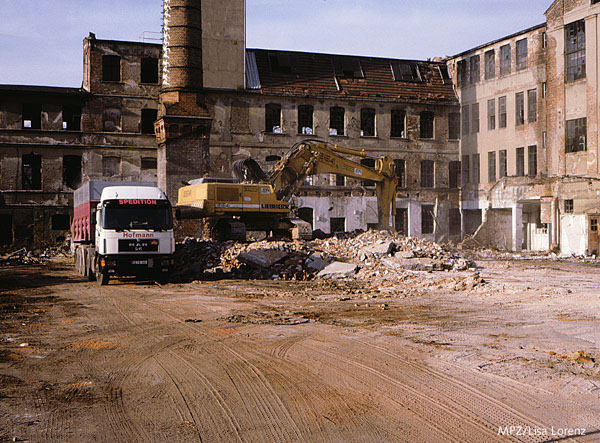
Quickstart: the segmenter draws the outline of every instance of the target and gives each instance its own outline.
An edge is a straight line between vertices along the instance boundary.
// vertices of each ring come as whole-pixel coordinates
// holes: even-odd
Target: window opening
[[[528,93],[528,121],[529,123],[536,122],[537,120],[537,90],[533,89],[535,90],[529,90]]]
[[[478,133],[479,131],[479,103],[475,103],[471,105],[472,126],[471,129],[472,133]]]
[[[314,110],[313,106],[309,105],[298,105],[298,134],[309,135],[313,135],[313,114]]]
[[[496,181],[496,153],[494,152],[489,152],[488,155],[488,182],[492,183]]]
[[[102,81],[113,81],[118,82],[121,80],[120,65],[121,60],[120,56],[114,55],[104,55],[102,58]]]
[[[475,55],[475,56],[470,57],[470,82],[471,84],[475,84],[479,82],[480,80],[480,59],[479,55]]]
[[[573,213],[574,211],[574,203],[573,199],[568,199],[564,200],[564,212],[567,213]]]
[[[485,52],[485,79],[491,79],[495,77],[495,52],[494,50],[490,50]]]
[[[281,124],[281,105],[277,104],[267,104],[265,107],[265,133],[274,133],[278,134],[282,133]]]
[[[81,131],[81,121],[82,107],[78,105],[64,105],[62,111],[62,129],[72,131]]]
[[[529,176],[533,178],[537,175],[537,146],[533,145],[535,146],[529,146],[528,149],[528,160]]]
[[[333,57],[333,62],[335,74],[336,77],[345,78],[364,78],[364,76],[359,59],[355,58],[347,57]]]
[[[157,84],[159,76],[158,71],[158,58],[141,58],[141,77],[140,79],[141,83],[153,84]]]
[[[424,111],[420,113],[420,138],[428,139],[434,138],[434,112]]]
[[[500,75],[505,75],[511,73],[511,49],[509,44],[500,47]]]
[[[571,82],[585,77],[586,75],[585,69],[586,65],[585,40],[585,24],[584,20],[581,20],[565,25],[565,82]]]
[[[430,160],[421,160],[421,188],[434,188],[434,161]]]
[[[432,234],[434,231],[434,205],[421,205],[421,234]]]
[[[507,117],[506,102],[506,98],[505,96],[503,97],[499,97],[498,102],[499,124],[499,128],[506,128],[507,126]]]
[[[361,111],[361,136],[366,137],[371,137],[375,136],[375,110],[371,108],[362,108]]]
[[[144,170],[156,170],[157,168],[157,158],[151,157],[142,157],[141,160],[141,169]]]
[[[395,159],[394,162],[395,166],[397,181],[397,187],[402,188],[406,187],[406,163],[404,159]]]
[[[524,111],[525,106],[524,103],[524,92],[520,92],[516,94],[515,99],[515,109],[516,113],[515,116],[516,120],[516,124],[517,126],[522,125],[524,124],[524,120],[525,116]]]
[[[41,173],[42,159],[41,155],[30,153],[22,156],[22,189],[27,190],[41,190]]]
[[[407,138],[405,128],[406,115],[404,110],[392,109],[391,114],[391,137],[402,138]]]
[[[566,153],[572,152],[587,151],[586,136],[586,118],[579,118],[581,119],[566,120]]]
[[[22,109],[22,128],[27,129],[41,129],[41,105],[37,103],[24,103]]]
[[[460,137],[460,113],[449,113],[448,118],[448,134],[449,139],[454,140],[458,140]]]
[[[117,156],[103,156],[102,160],[103,176],[108,177],[115,176],[120,174],[121,158]]]
[[[525,163],[524,154],[524,147],[518,147],[520,148],[516,148],[516,175],[519,176],[523,176],[525,175],[525,171],[524,167]]]
[[[54,214],[51,218],[51,229],[54,230],[69,230],[70,228],[70,218],[69,214]]]
[[[496,113],[495,99],[491,99],[489,100],[488,101],[488,130],[495,130],[496,124],[496,117],[495,113]]]
[[[499,178],[502,178],[507,176],[507,151],[505,150],[500,150],[499,153]]]
[[[344,117],[345,111],[343,107],[339,107],[335,106],[330,108],[330,135],[336,135],[340,136],[344,135]]]
[[[450,161],[449,164],[449,186],[451,189],[455,189],[459,187],[461,172],[461,161]]]
[[[71,189],[77,189],[81,185],[82,179],[82,159],[81,155],[63,155],[63,184]]]
[[[516,70],[522,70],[527,68],[527,39],[521,39],[516,42]]]
[[[469,159],[470,159],[469,155],[463,155],[462,158],[462,184],[464,185],[470,182],[470,168]]]
[[[391,66],[394,78],[395,81],[412,82],[418,83],[422,82],[422,78],[417,63],[413,62],[403,61],[396,62],[392,62]]]
[[[154,134],[154,123],[157,119],[157,109],[141,109],[141,121],[140,125],[141,133],[146,134]]]

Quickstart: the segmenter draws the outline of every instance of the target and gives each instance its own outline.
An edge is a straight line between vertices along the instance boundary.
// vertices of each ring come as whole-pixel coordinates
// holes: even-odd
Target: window
[[[434,161],[430,160],[421,160],[421,188],[434,188]]]
[[[397,187],[402,188],[406,187],[406,164],[405,160],[401,159],[395,159],[394,162],[396,171],[397,182]]]
[[[499,178],[502,178],[507,176],[507,151],[505,150],[500,150],[499,153]]]
[[[541,35],[542,48],[544,49],[547,48],[547,36],[546,32],[542,32]]]
[[[547,84],[548,83],[544,82],[542,84],[542,97],[544,100],[547,96]]]
[[[141,58],[141,77],[140,79],[141,83],[156,84],[158,83],[158,59],[154,58]]]
[[[452,235],[461,235],[461,216],[460,209],[456,208],[450,208],[448,216],[449,218],[449,233]]]
[[[144,170],[156,170],[157,168],[157,159],[152,157],[142,157],[141,160],[141,169]]]
[[[359,59],[349,57],[333,56],[333,62],[335,74],[336,77],[345,78],[364,78],[364,76]]]
[[[463,155],[462,158],[462,184],[464,185],[470,182],[470,172],[469,155]]]
[[[82,107],[78,105],[63,105],[62,114],[62,129],[72,131],[81,131],[81,119]]]
[[[467,71],[467,64],[466,60],[462,60],[457,63],[457,68],[458,86],[465,86],[467,83],[468,72]]]
[[[402,61],[397,62],[392,62],[391,67],[394,78],[395,81],[412,82],[420,83],[422,80],[418,65],[414,62]]]
[[[275,133],[279,134],[282,132],[281,127],[281,105],[277,104],[266,104],[265,109],[265,133]]]
[[[345,232],[345,218],[343,217],[334,217],[330,218],[330,233]]]
[[[547,135],[546,131],[543,131],[542,134],[542,144],[543,148],[546,148],[547,146]]]
[[[489,100],[488,101],[488,130],[494,130],[496,126],[496,117],[495,113],[496,113],[495,99],[491,99]]]
[[[281,160],[281,157],[278,155],[267,155],[265,159],[266,162],[277,162]]]
[[[535,177],[537,174],[537,146],[533,145],[535,146],[529,146],[528,149],[528,172],[530,177]]]
[[[494,152],[488,152],[488,182],[492,183],[496,181],[496,153]]]
[[[343,107],[339,107],[335,106],[330,108],[330,123],[329,134],[334,136],[337,135],[341,136],[345,134],[344,133],[345,124],[344,122],[345,110]]]
[[[22,189],[27,190],[42,190],[41,181],[41,173],[42,159],[41,155],[31,153],[22,156]]]
[[[527,92],[528,98],[528,121],[529,123],[536,122],[537,120],[537,90],[533,89],[535,90],[530,90]]]
[[[114,81],[118,82],[121,80],[120,65],[121,57],[114,55],[104,55],[102,58],[102,81]]]
[[[366,166],[370,168],[374,168],[375,166],[375,159],[371,158],[365,158],[360,160],[360,164]],[[370,180],[364,180],[361,182],[362,186],[369,187],[375,186],[375,182]]]
[[[434,205],[421,205],[421,234],[432,234],[434,231]]]
[[[103,156],[102,159],[103,176],[108,177],[115,176],[120,174],[121,158],[117,156]]]
[[[448,118],[448,138],[451,140],[458,140],[460,137],[460,113],[449,113]]]
[[[314,110],[313,106],[309,105],[298,105],[298,134],[307,135],[313,135],[313,114]]]
[[[109,109],[104,109],[103,114],[103,132],[121,132],[121,110],[116,108],[107,108]]]
[[[494,50],[490,50],[485,52],[485,79],[491,79],[495,77],[495,52]]]
[[[396,231],[398,234],[406,236],[408,234],[407,230],[408,222],[408,208],[397,208],[396,210],[395,225]]]
[[[79,187],[82,181],[82,159],[81,155],[63,155],[63,185],[68,187],[71,189],[75,189]]]
[[[154,123],[157,119],[157,109],[141,109],[141,120],[140,127],[141,133],[146,134],[154,134]]]
[[[500,75],[505,75],[511,73],[511,49],[509,44],[500,47]]]
[[[438,68],[443,84],[452,84],[452,80],[450,77],[447,66],[445,65],[439,65]]]
[[[471,113],[472,121],[471,132],[474,133],[478,133],[479,131],[479,103],[475,103],[471,105]]]
[[[521,39],[516,42],[516,70],[522,70],[527,68],[527,39]]]
[[[569,24],[565,25],[565,67],[566,69],[565,82],[571,82],[585,77],[586,75],[585,69],[586,65],[585,60],[586,56],[585,49],[585,23],[583,19]]]
[[[524,170],[525,172],[524,165],[524,148],[522,147],[518,147],[520,148],[516,148],[516,175],[519,176],[523,176],[525,175]]]
[[[504,97],[499,97],[498,102],[499,124],[499,128],[506,128],[507,126],[506,100],[506,99],[505,95]]]
[[[332,174],[333,178],[333,185],[339,187],[344,187],[346,184],[346,177],[340,174]]]
[[[269,53],[268,56],[272,73],[289,74],[297,72],[298,64],[298,58],[296,54],[292,54],[287,52],[279,52],[277,53]]]
[[[70,218],[69,214],[54,214],[51,218],[51,229],[54,230],[69,230],[70,228]]]
[[[391,137],[400,138],[407,138],[406,133],[406,115],[404,110],[396,109],[392,109],[391,114]]]
[[[362,108],[361,111],[361,136],[366,137],[371,137],[375,136],[375,110],[371,108]]]
[[[572,213],[574,212],[574,208],[573,199],[567,199],[565,200],[564,201],[564,213]]]
[[[524,123],[524,94],[525,93],[521,92],[516,94],[515,99],[515,105],[516,115],[515,113],[516,120],[516,124],[517,126],[525,124]]]
[[[473,84],[478,83],[480,80],[480,59],[479,55],[475,55],[475,56],[470,57],[470,83]]]
[[[461,161],[450,161],[449,164],[449,188],[454,189],[458,188],[460,180],[461,172]]]
[[[8,214],[0,214],[0,245],[7,245],[12,243],[13,239],[13,230],[12,215]]]
[[[420,113],[420,138],[428,139],[434,138],[434,112],[424,111]]]
[[[586,136],[586,118],[579,118],[581,119],[567,120],[566,123],[566,153],[572,152],[587,151]]]
[[[469,107],[468,105],[464,105],[463,107],[462,105],[462,132],[463,136],[468,135],[469,133]]]
[[[473,178],[473,183],[477,184],[480,183],[480,154],[473,154],[472,157]]]
[[[22,106],[22,128],[27,129],[41,129],[41,105],[37,103],[24,103]]]

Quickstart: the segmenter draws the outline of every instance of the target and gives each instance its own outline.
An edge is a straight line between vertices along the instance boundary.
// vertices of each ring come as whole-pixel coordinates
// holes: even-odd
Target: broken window
[[[41,173],[42,159],[41,155],[31,153],[22,156],[22,189],[27,190],[42,190]]]
[[[511,51],[510,44],[500,46],[500,75],[505,75],[511,73]]]
[[[406,164],[405,160],[401,159],[395,159],[394,161],[395,169],[397,180],[397,187],[402,188],[406,187]]]
[[[420,113],[420,138],[426,139],[430,139],[434,138],[434,113],[429,111],[424,111]]]
[[[406,114],[404,110],[396,109],[391,109],[391,137],[402,138],[406,138]]]
[[[480,59],[479,55],[475,55],[471,57],[470,58],[470,83],[473,84],[478,83],[480,80]]]
[[[22,128],[27,129],[41,129],[41,105],[38,103],[23,103],[22,108]]]
[[[71,189],[77,189],[81,185],[82,179],[82,159],[81,155],[63,155],[63,185],[68,187]]]
[[[141,75],[140,82],[150,84],[157,84],[159,79],[158,58],[141,58]]]
[[[537,91],[538,90],[534,89],[533,90],[529,90],[527,94],[528,96],[528,121],[529,123],[536,122],[537,120]]]
[[[524,147],[518,147],[520,148],[516,148],[516,175],[519,176],[523,176],[525,175],[525,171],[524,164],[525,166],[524,151]]]
[[[499,178],[502,178],[507,176],[507,151],[505,150],[500,150],[499,153]]]
[[[469,159],[470,159],[469,155],[462,155],[462,184],[464,185],[470,182],[470,168]]]
[[[314,110],[313,106],[309,105],[298,105],[298,134],[309,135],[313,135],[313,114]]]
[[[457,68],[458,86],[465,86],[467,83],[468,73],[467,64],[466,60],[462,60],[457,63]]]
[[[488,152],[488,183],[492,183],[496,181],[496,153],[494,152]]]
[[[347,78],[364,78],[364,76],[359,59],[350,57],[334,56],[333,59],[334,72],[336,77]]]
[[[494,50],[490,50],[485,52],[485,79],[491,79],[495,77],[495,52]]]
[[[516,69],[521,70],[526,69],[528,64],[527,59],[527,38],[516,41]]]
[[[498,102],[499,124],[499,128],[506,128],[507,126],[507,119],[506,102],[506,98],[505,96],[503,97],[499,97]]]
[[[448,138],[451,140],[458,140],[460,137],[460,113],[449,113],[448,118]]]
[[[572,152],[587,151],[586,136],[586,118],[579,118],[581,119],[566,120],[566,153]]]
[[[391,66],[395,82],[396,81],[411,82],[415,82],[419,83],[423,81],[417,64],[418,63],[406,61],[398,61],[396,62],[392,62]]]
[[[496,117],[495,113],[496,113],[495,99],[491,99],[489,100],[488,101],[488,130],[494,130],[496,126]]]
[[[154,134],[154,123],[157,119],[157,109],[141,109],[141,116],[140,129],[141,133],[146,134]]]
[[[282,133],[281,122],[281,105],[277,104],[267,104],[265,107],[265,133],[274,133],[278,134]]]
[[[108,108],[103,110],[103,132],[121,132],[121,110],[116,108]]]
[[[450,208],[448,218],[449,216],[449,233],[452,235],[461,235],[461,214],[460,209],[456,208]]]
[[[141,169],[144,170],[156,170],[157,168],[157,158],[151,157],[142,157],[141,160]]]
[[[472,133],[478,133],[479,131],[479,103],[475,103],[471,105],[471,107],[472,127],[471,128]]]
[[[72,131],[81,131],[81,121],[82,107],[79,105],[64,105],[62,111],[62,129]]]
[[[362,165],[366,166],[370,168],[374,168],[375,166],[375,159],[371,158],[365,158],[360,160],[361,165]],[[364,180],[361,182],[362,186],[369,187],[375,186],[375,182],[370,180]]]
[[[12,215],[8,214],[0,214],[0,245],[10,245],[13,241],[13,228]]]
[[[473,183],[477,184],[480,183],[480,154],[473,154],[472,157],[473,178]]]
[[[434,188],[434,161],[430,160],[421,160],[421,188]]]
[[[463,136],[468,135],[469,133],[469,105],[465,105],[463,106],[462,107],[462,132]]]
[[[330,108],[330,120],[329,135],[337,135],[339,136],[344,135],[344,129],[345,125],[344,123],[345,109],[342,107],[335,106]]]
[[[455,189],[459,187],[460,178],[461,174],[461,161],[450,161],[449,164],[449,186],[451,189]]]
[[[117,156],[102,156],[102,168],[104,177],[109,177],[116,176],[120,174],[121,158]]]
[[[537,174],[537,146],[533,145],[528,147],[528,172],[530,177],[535,177]]]
[[[361,111],[361,136],[366,137],[371,137],[375,136],[375,109],[369,108],[362,108]]]
[[[298,68],[298,58],[296,54],[292,54],[287,52],[279,52],[277,53],[269,53],[268,57],[272,73],[289,74],[297,72]]]
[[[120,56],[114,55],[104,55],[102,58],[102,81],[114,81],[118,82],[121,80],[120,63],[121,59]]]
[[[438,68],[443,84],[452,84],[452,80],[450,76],[448,71],[448,67],[445,65],[439,65]]]
[[[421,205],[421,234],[432,234],[434,231],[434,205]]]
[[[571,82],[585,77],[586,75],[585,32],[585,23],[583,19],[569,24],[565,25],[565,67],[566,69],[565,82]]]
[[[524,123],[524,112],[525,108],[524,99],[524,93],[522,92],[518,92],[520,93],[516,93],[515,100],[515,109],[516,113],[515,116],[516,120],[516,124],[517,126],[525,124]]]
[[[51,229],[54,230],[69,230],[70,228],[70,218],[69,214],[54,214],[51,218]]]
[[[408,212],[407,208],[396,208],[395,224],[395,228],[398,234],[406,236],[408,233]]]
[[[334,217],[330,218],[330,233],[334,234],[340,232],[345,232],[346,229],[345,224],[345,218],[343,217]]]
[[[564,213],[573,213],[574,211],[574,204],[573,199],[565,199],[564,202]]]

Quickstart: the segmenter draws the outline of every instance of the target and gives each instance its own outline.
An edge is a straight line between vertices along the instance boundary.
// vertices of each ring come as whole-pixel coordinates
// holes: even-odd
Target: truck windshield
[[[104,209],[102,224],[104,229],[127,230],[127,229],[150,230],[167,230],[172,228],[172,215],[170,203],[159,201],[152,205],[136,204],[132,205],[126,204],[121,204],[117,201],[107,203]]]

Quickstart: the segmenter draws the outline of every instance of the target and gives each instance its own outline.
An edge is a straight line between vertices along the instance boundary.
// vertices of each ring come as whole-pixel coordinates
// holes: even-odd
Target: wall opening
[[[142,157],[141,162],[141,168],[142,170],[146,170],[157,169],[157,159],[152,157]]]
[[[82,107],[78,105],[64,105],[62,111],[62,129],[72,131],[81,131],[81,121]]]
[[[118,82],[121,80],[120,63],[121,59],[120,56],[114,55],[104,55],[102,58],[102,81],[114,81]]]
[[[302,207],[298,209],[298,217],[303,220],[309,223],[314,230],[313,222],[314,218],[314,212],[313,208],[307,207]]]
[[[31,153],[22,156],[22,189],[27,190],[41,190],[41,167],[42,159],[41,155]]]
[[[408,208],[397,208],[395,216],[395,228],[397,232],[401,235],[406,236],[408,233]]]
[[[421,234],[433,234],[434,230],[434,205],[421,205]]]
[[[79,155],[63,155],[63,184],[71,189],[77,189],[81,185],[82,179],[82,157]]]
[[[141,83],[157,84],[159,75],[158,72],[158,59],[154,58],[141,58]]]
[[[38,103],[23,103],[22,108],[22,129],[41,129],[41,105]]]
[[[141,109],[141,118],[140,129],[141,133],[146,134],[154,134],[154,123],[157,119],[157,109]]]
[[[8,214],[0,214],[0,245],[7,245],[12,243],[13,239],[13,230],[12,215]]]
[[[54,230],[69,230],[70,228],[70,218],[69,214],[54,214],[51,218],[51,229]]]
[[[120,174],[121,158],[116,156],[103,156],[102,160],[103,176],[108,177],[115,176]]]
[[[334,234],[340,232],[345,232],[346,228],[345,223],[345,218],[343,217],[334,217],[330,218],[330,233]]]

